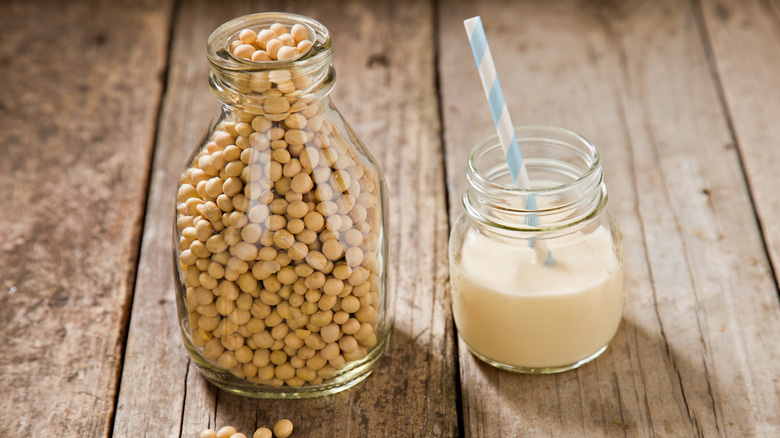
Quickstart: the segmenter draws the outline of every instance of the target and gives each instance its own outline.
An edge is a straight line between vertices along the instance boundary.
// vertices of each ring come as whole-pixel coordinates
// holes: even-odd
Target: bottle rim
[[[304,79],[312,84],[300,92],[303,100],[319,100],[328,96],[335,85],[336,75],[331,61],[333,50],[331,35],[325,26],[312,18],[297,14],[282,12],[264,12],[237,17],[221,25],[209,36],[207,46],[207,57],[211,67],[209,84],[213,94],[224,104],[232,106],[244,106],[248,108],[261,108],[266,100],[262,92],[255,92],[251,85],[253,80],[257,80],[261,83],[265,82],[276,72],[287,71],[292,80]],[[290,59],[269,61],[254,61],[238,58],[230,53],[230,44],[239,38],[240,31],[249,28],[257,31],[268,28],[275,23],[280,23],[290,27],[295,24],[300,24],[306,27],[313,44],[311,48],[304,53]]]
[[[283,12],[263,12],[237,17],[222,24],[211,33],[207,41],[207,57],[212,67],[225,72],[254,72],[318,66],[330,62],[333,47],[330,33],[326,27],[315,19],[299,14]],[[313,45],[308,51],[295,57],[283,60],[263,61],[254,61],[242,59],[232,55],[229,50],[229,44],[237,38],[240,31],[247,28],[257,28],[268,26],[274,23],[279,23],[287,25],[301,24],[306,27],[312,40]]]

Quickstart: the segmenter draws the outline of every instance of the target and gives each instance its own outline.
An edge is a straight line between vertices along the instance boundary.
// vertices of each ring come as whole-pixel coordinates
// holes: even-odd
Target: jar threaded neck
[[[572,228],[598,215],[606,206],[607,194],[598,153],[595,147],[583,137],[571,131],[550,126],[520,126],[515,128],[518,141],[532,185],[529,190],[513,186],[502,148],[496,135],[489,136],[474,147],[469,157],[466,175],[467,187],[463,195],[463,205],[467,214],[477,222],[487,227],[512,232],[545,232]]]

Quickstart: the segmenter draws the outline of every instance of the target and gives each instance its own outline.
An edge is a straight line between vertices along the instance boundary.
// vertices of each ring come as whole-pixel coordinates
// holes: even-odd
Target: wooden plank
[[[184,395],[190,372],[197,373],[196,368],[188,369],[187,353],[181,341],[175,298],[171,252],[173,211],[177,184],[185,164],[195,145],[199,142],[219,105],[206,84],[209,69],[205,54],[205,42],[212,29],[219,25],[219,18],[207,15],[201,7],[193,17],[200,26],[180,34],[171,41],[165,98],[161,110],[142,243],[114,427],[112,436],[121,437],[152,436],[179,437],[185,400]],[[174,29],[181,29],[183,17],[179,6],[173,23]],[[186,403],[198,403],[198,399],[187,399]],[[192,433],[183,436],[197,436]]]
[[[746,175],[776,278],[780,273],[780,223],[776,219],[780,213],[780,194],[777,190],[776,170],[780,167],[780,127],[777,123],[780,118],[780,101],[776,97],[780,88],[780,52],[776,49],[780,43],[780,1],[714,1],[706,0],[701,3],[703,18],[718,75],[733,126],[733,131],[745,168]],[[751,257],[752,263],[757,261]]]
[[[780,429],[776,365],[779,349],[780,308],[750,201],[728,127],[729,121],[718,95],[718,86],[709,65],[695,6],[671,1],[606,3],[516,2],[511,14],[496,4],[450,4],[440,10],[440,64],[448,180],[452,218],[459,214],[466,153],[478,139],[491,133],[491,121],[464,35],[461,20],[477,14],[482,15],[515,124],[558,124],[582,133],[600,148],[610,195],[610,209],[623,227],[627,302],[622,326],[607,353],[579,370],[552,376],[524,376],[498,371],[478,362],[459,343],[465,433],[477,436],[609,436],[696,435],[775,436]]]
[[[447,227],[435,79],[432,8],[425,2],[260,2],[236,1],[227,3],[185,2],[177,11],[167,95],[162,116],[145,235],[139,270],[149,274],[148,280],[140,276],[133,311],[115,431],[118,436],[194,436],[206,426],[219,427],[230,423],[246,430],[287,417],[295,423],[296,436],[406,436],[410,429],[423,436],[451,436],[458,433],[455,399],[455,358],[449,304],[446,297],[446,255]],[[333,96],[335,103],[383,166],[390,189],[391,236],[390,298],[393,329],[390,347],[369,380],[342,394],[314,400],[280,401],[245,399],[212,388],[187,361],[176,332],[173,302],[158,306],[156,300],[173,298],[169,261],[170,205],[184,158],[196,144],[217,102],[208,95],[205,43],[207,35],[222,22],[239,15],[266,10],[290,10],[321,20],[334,34],[335,49],[334,62],[339,77]],[[160,392],[160,397],[142,395],[146,387]],[[160,400],[171,412],[157,412]]]
[[[694,2],[685,7],[668,2],[651,8],[638,8],[635,17],[654,12],[662,26],[637,26],[637,20],[617,21],[616,34],[624,34],[626,60],[633,90],[624,100],[636,169],[638,194],[653,193],[650,187],[663,180],[665,200],[640,197],[639,207],[648,248],[662,327],[671,347],[682,347],[683,355],[672,354],[682,386],[693,430],[739,436],[777,436],[780,432],[780,382],[777,378],[779,353],[780,311],[776,287],[766,258],[741,167],[728,127],[730,122],[717,92],[718,86],[701,40],[703,32]],[[657,223],[668,218],[673,221],[680,236],[676,247],[668,245],[670,226]],[[641,184],[639,163],[645,164],[658,161],[657,171],[646,176],[648,185]],[[682,264],[669,261],[672,251],[680,253]],[[676,292],[687,276],[690,280],[689,290]],[[682,359],[690,361],[689,371],[679,365]],[[664,42],[663,34],[672,36],[672,42]],[[683,276],[679,272],[684,265],[688,272]]]
[[[0,83],[0,152],[0,336],[3,340],[0,358],[0,436],[16,437],[47,436],[105,437],[110,432],[140,236],[158,106],[161,98],[171,2],[163,1],[53,3],[42,1],[17,1],[0,3]]]

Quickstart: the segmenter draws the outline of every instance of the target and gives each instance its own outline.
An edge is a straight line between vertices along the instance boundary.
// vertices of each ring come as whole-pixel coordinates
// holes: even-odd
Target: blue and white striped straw
[[[530,182],[507,106],[480,16],[476,16],[463,21],[465,26],[484,91],[486,95],[500,142],[505,153],[506,160],[514,185],[520,188],[527,189],[531,188]],[[543,241],[536,242],[532,240],[531,244],[536,250],[545,265],[553,265],[555,261]],[[531,195],[525,208],[536,210],[535,197]],[[530,218],[535,222],[535,215]]]
[[[529,178],[519,147],[517,139],[495,67],[481,19],[477,16],[466,20],[464,22],[481,80],[489,105],[500,142],[506,155],[506,159],[513,182],[518,188],[531,189]]]

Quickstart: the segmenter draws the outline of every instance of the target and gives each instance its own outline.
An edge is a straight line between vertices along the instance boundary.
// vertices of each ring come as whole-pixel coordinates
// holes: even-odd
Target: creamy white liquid
[[[473,351],[494,361],[515,367],[534,368],[552,368],[570,365],[589,357],[607,345],[616,332],[622,317],[624,302],[622,266],[613,251],[609,232],[602,227],[586,235],[579,233],[547,243],[556,263],[551,267],[543,265],[534,250],[526,244],[502,242],[472,230],[466,234],[459,262],[455,261],[452,271],[453,311],[458,333]]]

